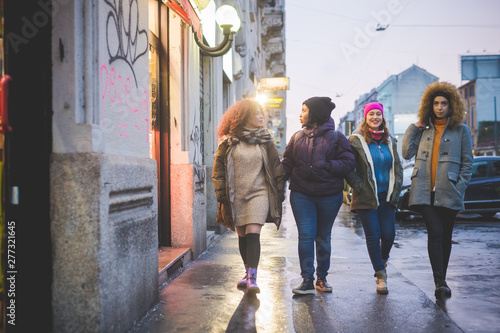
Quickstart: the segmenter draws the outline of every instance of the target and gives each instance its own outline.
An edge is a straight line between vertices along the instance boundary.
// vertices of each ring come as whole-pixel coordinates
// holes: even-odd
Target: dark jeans
[[[292,209],[297,226],[299,235],[298,248],[301,272],[302,278],[309,278],[313,279],[315,270],[314,265],[315,253],[314,248],[316,244],[317,275],[320,279],[327,276],[330,265],[331,247],[331,233],[334,221],[341,206],[343,201],[343,192],[330,196],[310,196],[297,192],[292,191],[290,194],[290,201]]]
[[[428,252],[433,272],[435,282],[446,280],[446,274],[452,247],[452,234],[454,225],[454,221],[458,211],[453,210],[442,207],[430,206],[420,206],[421,213],[426,225],[428,233]],[[431,202],[434,202],[434,196],[433,194]]]
[[[365,235],[367,248],[373,268],[375,272],[386,269],[382,259],[387,260],[395,238],[395,207],[386,201],[387,192],[378,193],[379,205],[377,209],[357,209],[356,212],[360,218],[362,223]]]

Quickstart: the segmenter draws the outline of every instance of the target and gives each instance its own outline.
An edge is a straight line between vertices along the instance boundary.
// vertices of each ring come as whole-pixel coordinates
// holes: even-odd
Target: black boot
[[[302,283],[299,287],[292,290],[293,293],[298,294],[315,294],[314,279],[310,278],[304,278]]]
[[[451,297],[451,290],[448,286],[446,282],[443,280],[441,281],[436,282],[435,297],[438,299],[443,300]]]

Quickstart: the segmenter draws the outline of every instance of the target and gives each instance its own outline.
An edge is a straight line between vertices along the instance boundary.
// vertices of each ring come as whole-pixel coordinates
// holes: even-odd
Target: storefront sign
[[[272,90],[270,91],[279,90],[289,90],[289,78],[285,77],[277,77],[273,78],[262,78],[260,81],[260,85],[259,89],[262,90]]]

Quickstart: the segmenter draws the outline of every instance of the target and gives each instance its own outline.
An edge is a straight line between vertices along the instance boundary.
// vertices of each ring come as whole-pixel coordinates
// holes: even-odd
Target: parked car
[[[414,165],[414,163],[410,163],[403,166],[403,179],[401,191],[396,212],[396,218],[399,220],[407,218],[408,216],[418,214],[418,213],[408,210],[405,209],[401,207],[401,204],[404,193],[410,188],[411,182],[411,176],[413,171]]]
[[[474,213],[479,214],[484,217],[491,217],[500,211],[500,156],[483,156],[479,157],[475,157],[473,163],[471,180],[465,192],[464,201],[465,210],[460,213]],[[396,214],[396,219],[404,219],[411,215],[418,215],[417,212],[406,210],[401,207],[401,200],[405,192],[410,188],[413,165],[404,169],[403,174],[403,185]]]

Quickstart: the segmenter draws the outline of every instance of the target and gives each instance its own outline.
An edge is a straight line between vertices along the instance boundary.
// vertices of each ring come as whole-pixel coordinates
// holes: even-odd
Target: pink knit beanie
[[[377,102],[374,102],[364,105],[364,117],[366,117],[367,113],[372,110],[375,109],[377,109],[381,111],[383,116],[383,105],[380,103]]]

